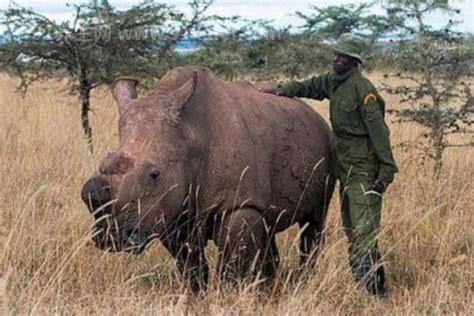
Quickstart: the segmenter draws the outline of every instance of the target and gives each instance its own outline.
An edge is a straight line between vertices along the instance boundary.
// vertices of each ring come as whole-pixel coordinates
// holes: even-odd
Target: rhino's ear
[[[166,96],[164,100],[162,100],[164,106],[168,107],[173,109],[179,113],[183,109],[194,93],[197,85],[198,76],[197,71],[194,71],[192,77],[186,81],[183,85],[171,93]]]
[[[119,114],[121,115],[125,112],[129,105],[132,100],[137,98],[137,94],[136,87],[139,81],[137,79],[128,77],[123,77],[116,80],[112,85],[112,89],[113,95],[118,105]]]

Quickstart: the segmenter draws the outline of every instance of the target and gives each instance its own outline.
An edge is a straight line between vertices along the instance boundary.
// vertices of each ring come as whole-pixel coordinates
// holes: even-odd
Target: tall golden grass
[[[390,297],[383,300],[373,298],[353,282],[347,263],[346,241],[341,227],[338,196],[333,198],[326,232],[327,240],[320,254],[316,269],[303,273],[296,272],[298,230],[293,228],[279,236],[278,242],[282,260],[277,280],[265,293],[258,295],[251,287],[218,291],[214,280],[206,297],[195,297],[187,293],[176,273],[174,262],[159,243],[155,243],[142,255],[104,253],[94,248],[90,242],[91,219],[79,197],[81,184],[96,168],[101,157],[117,145],[117,117],[115,105],[107,90],[97,91],[92,98],[95,154],[89,154],[82,135],[77,98],[68,95],[64,83],[51,81],[33,86],[24,99],[15,93],[16,79],[0,75],[0,257],[0,314],[7,314],[218,314],[430,314],[435,313],[474,314],[474,262],[473,258],[474,226],[474,180],[474,150],[453,149],[446,152],[443,174],[439,181],[433,180],[429,161],[423,164],[416,151],[402,152],[396,149],[395,154],[401,171],[384,199],[383,228],[380,239],[387,263]],[[392,125],[388,116],[394,144],[413,139],[422,128],[414,124]],[[327,103],[310,102],[315,109],[327,117]],[[208,256],[212,266],[216,264],[215,247],[210,246]],[[390,107],[398,107],[397,97],[384,96]],[[369,76],[376,84],[380,78],[380,73]]]

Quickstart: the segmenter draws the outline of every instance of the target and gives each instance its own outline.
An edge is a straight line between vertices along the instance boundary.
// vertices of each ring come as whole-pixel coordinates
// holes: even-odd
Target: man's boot
[[[383,298],[387,295],[385,288],[385,273],[384,268],[380,261],[380,256],[379,251],[376,249],[356,259],[351,260],[352,271],[356,280],[362,283],[370,293],[378,297]]]

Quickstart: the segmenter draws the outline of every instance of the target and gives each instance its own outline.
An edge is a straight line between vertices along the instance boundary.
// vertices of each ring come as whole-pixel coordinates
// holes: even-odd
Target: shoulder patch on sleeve
[[[377,96],[372,92],[368,92],[370,93],[366,93],[363,98],[363,105],[366,106],[370,103],[373,102],[377,101]]]

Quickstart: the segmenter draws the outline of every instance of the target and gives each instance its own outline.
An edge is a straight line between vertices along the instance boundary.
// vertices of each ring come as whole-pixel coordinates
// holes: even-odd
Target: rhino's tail
[[[328,134],[329,138],[329,142],[330,150],[329,160],[330,176],[336,179],[339,177],[338,164],[338,158],[336,148],[336,140],[335,136],[331,130]]]
[[[335,189],[336,183],[337,178],[338,180],[338,167],[336,147],[336,139],[332,131],[333,130],[328,129],[328,134],[330,150],[328,160],[329,158],[329,172],[326,177],[325,189],[323,203],[323,218],[326,217],[330,202],[332,198]]]

